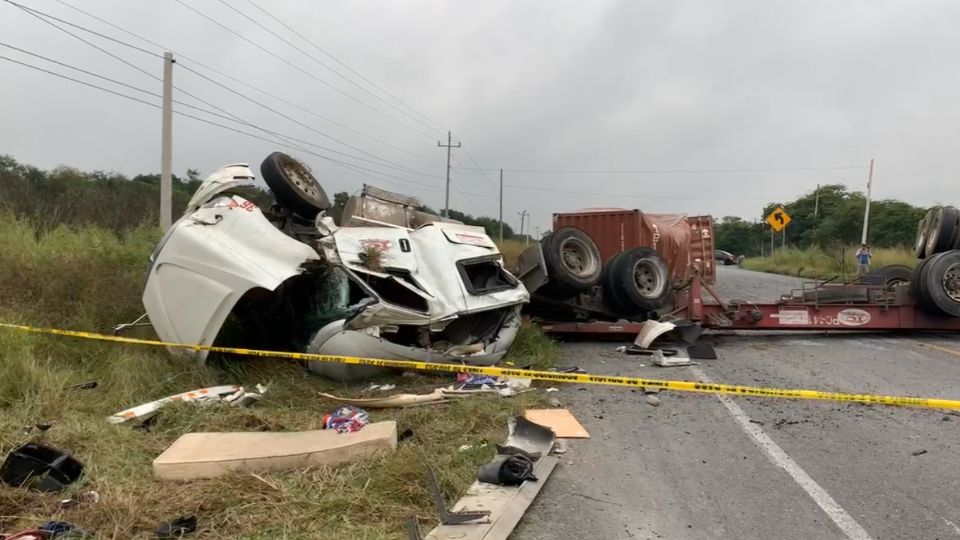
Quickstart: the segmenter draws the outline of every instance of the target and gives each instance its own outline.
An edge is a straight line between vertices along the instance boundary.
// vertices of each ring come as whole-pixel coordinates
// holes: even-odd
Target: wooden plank
[[[537,424],[550,428],[558,438],[589,438],[590,435],[568,409],[529,409],[524,412],[524,417],[528,420]]]
[[[552,456],[544,456],[535,465],[534,474],[539,480],[535,482],[527,481],[520,486],[500,486],[475,481],[460,500],[452,507],[453,511],[480,510],[488,510],[492,513],[487,520],[474,523],[455,525],[439,525],[426,535],[425,540],[505,540],[519,522],[525,512],[542,488],[560,460]]]
[[[355,433],[340,433],[330,430],[289,432],[190,433],[183,435],[154,460],[153,469],[155,478],[169,480],[184,480],[215,477],[234,472],[265,472],[325,465],[335,465],[362,459],[381,451],[393,451],[397,445],[396,422],[389,421],[370,424]]]

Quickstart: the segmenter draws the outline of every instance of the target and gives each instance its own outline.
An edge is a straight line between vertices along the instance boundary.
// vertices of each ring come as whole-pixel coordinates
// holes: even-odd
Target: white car
[[[303,164],[277,151],[261,164],[261,172],[277,201],[267,213],[239,193],[253,186],[254,174],[246,164],[228,165],[211,174],[195,193],[185,213],[162,238],[153,255],[142,300],[151,323],[161,340],[175,343],[273,348],[343,356],[493,365],[503,358],[520,328],[520,309],[530,298],[524,286],[503,268],[501,253],[482,228],[465,225],[416,211],[416,200],[368,187],[348,201],[338,227],[326,213],[331,206],[321,187]],[[383,372],[383,368],[313,361],[310,370],[338,380],[362,378]],[[207,352],[184,352],[203,362]]]

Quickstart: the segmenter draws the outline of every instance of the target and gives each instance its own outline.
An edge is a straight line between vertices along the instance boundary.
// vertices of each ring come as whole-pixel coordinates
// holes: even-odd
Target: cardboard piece
[[[298,432],[189,433],[182,436],[153,461],[153,470],[155,478],[167,480],[185,480],[216,477],[233,472],[266,472],[345,463],[368,457],[378,452],[395,450],[397,446],[397,429],[394,420],[370,424],[355,433],[338,433],[332,430],[322,430]]]
[[[568,409],[529,409],[524,412],[524,417],[528,420],[535,423],[549,428],[554,431],[558,438],[590,438],[589,434]]]

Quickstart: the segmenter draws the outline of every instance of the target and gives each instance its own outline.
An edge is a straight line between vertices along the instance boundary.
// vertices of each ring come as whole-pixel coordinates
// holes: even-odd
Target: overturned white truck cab
[[[173,343],[254,347],[360,357],[492,365],[502,360],[520,328],[520,309],[530,298],[522,283],[504,269],[500,252],[482,228],[469,226],[417,211],[417,200],[368,187],[347,202],[338,226],[326,213],[331,205],[320,185],[304,165],[287,155],[275,151],[261,164],[261,173],[277,201],[265,212],[242,194],[253,187],[254,174],[246,164],[225,166],[208,177],[192,198],[185,213],[162,238],[153,255],[142,303],[159,338]],[[308,365],[313,372],[339,380],[357,379],[383,373],[383,368],[314,361]],[[206,351],[176,351],[205,361]]]

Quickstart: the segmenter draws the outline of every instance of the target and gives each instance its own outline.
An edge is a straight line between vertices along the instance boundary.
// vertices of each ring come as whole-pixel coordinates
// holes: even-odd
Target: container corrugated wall
[[[610,258],[626,249],[636,247],[651,247],[657,249],[659,254],[665,258],[675,279],[686,279],[690,274],[690,265],[696,265],[706,283],[714,283],[716,272],[713,257],[713,229],[711,216],[697,216],[685,219],[688,226],[678,230],[676,224],[682,216],[666,214],[645,214],[637,209],[603,208],[553,214],[553,229],[570,226],[580,229],[589,235],[597,245],[602,260],[605,264]]]

